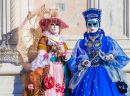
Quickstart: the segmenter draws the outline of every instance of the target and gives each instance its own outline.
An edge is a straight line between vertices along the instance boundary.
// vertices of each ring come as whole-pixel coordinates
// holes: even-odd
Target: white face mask
[[[88,20],[87,25],[88,29],[90,33],[94,33],[98,31],[99,27],[99,21],[96,19],[90,19],[92,20]]]
[[[50,31],[55,34],[59,33],[59,23],[50,23],[49,26],[48,26]]]

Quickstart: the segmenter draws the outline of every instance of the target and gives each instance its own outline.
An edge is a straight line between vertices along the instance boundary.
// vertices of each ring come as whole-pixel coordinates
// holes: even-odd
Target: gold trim
[[[47,47],[46,46],[42,44],[38,44],[37,49],[37,50],[42,49],[46,51],[47,53]]]
[[[88,47],[92,47],[92,43],[88,43]]]
[[[89,33],[89,37],[93,43],[95,40],[95,39],[99,37],[99,32],[97,36],[95,36],[91,37]]]
[[[98,47],[100,46],[100,43],[96,43],[95,46]]]
[[[68,47],[65,43],[64,47],[66,51],[68,48]]]

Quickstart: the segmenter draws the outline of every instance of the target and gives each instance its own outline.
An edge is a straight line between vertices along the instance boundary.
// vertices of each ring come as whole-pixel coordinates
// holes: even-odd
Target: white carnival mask
[[[51,32],[55,34],[59,33],[59,23],[53,22],[51,22],[48,27]]]
[[[99,21],[96,19],[90,19],[89,21],[88,19],[87,26],[90,33],[94,33],[98,31],[99,27]]]

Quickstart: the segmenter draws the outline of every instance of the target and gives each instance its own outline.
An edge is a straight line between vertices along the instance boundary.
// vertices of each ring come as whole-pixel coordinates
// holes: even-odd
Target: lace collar
[[[60,35],[58,34],[52,34],[52,33],[47,31],[43,31],[43,34],[52,39],[58,42],[61,42],[60,37]]]
[[[64,37],[58,34],[52,34],[52,33],[47,31],[43,31],[43,34],[47,36],[48,38],[49,36],[48,40],[48,44],[51,45],[57,45],[57,43],[51,40],[52,39],[56,41],[60,43],[63,42],[65,42],[64,38],[62,38]],[[49,39],[50,37],[51,39]]]

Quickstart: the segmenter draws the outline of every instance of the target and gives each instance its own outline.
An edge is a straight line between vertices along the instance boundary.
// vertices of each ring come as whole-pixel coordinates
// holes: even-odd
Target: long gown
[[[57,51],[54,56],[53,54],[55,54],[51,51],[52,49],[52,47],[57,45],[58,44],[48,38],[43,36],[39,42],[38,49],[38,55],[33,61],[31,64],[30,73],[24,89],[23,96],[31,96],[31,91],[27,89],[29,84],[33,84],[34,86],[33,92],[33,96],[63,96],[63,93],[65,93],[64,96],[68,96],[69,95],[69,91],[68,87],[69,83],[69,78],[70,78],[68,69],[69,69],[67,65],[66,64],[62,64],[59,60],[58,62],[58,55]],[[55,82],[54,86],[55,88],[47,89],[45,89],[44,84],[44,79],[46,76],[50,76],[50,75],[54,77]],[[44,35],[45,35],[51,38],[56,41],[61,42],[64,44],[65,50],[67,50],[67,45],[66,45],[64,40],[63,37],[57,34],[56,36],[51,34],[50,32],[44,31]],[[65,88],[64,92],[57,92],[56,90],[56,83],[59,83],[61,87],[63,84],[64,76],[65,78]],[[50,67],[48,68],[47,66],[49,65]],[[47,53],[46,55],[44,54]],[[49,72],[48,71],[49,68]]]
[[[120,80],[124,81],[125,72],[120,69],[127,65],[130,59],[129,58],[123,51],[116,41],[110,37],[105,35],[104,31],[101,29],[100,29],[95,33],[89,33],[85,32],[84,35],[84,39],[82,39],[78,40],[72,53],[70,60],[68,61],[67,62],[70,69],[73,74],[73,76],[70,81],[69,86],[69,87],[72,91],[71,96],[125,96],[125,94],[120,94],[116,86],[116,82],[120,81]],[[109,60],[107,61],[102,58],[105,55],[113,54],[114,58],[113,60]],[[82,61],[85,61],[83,60],[87,60],[91,61],[91,66],[89,67],[82,66]]]

